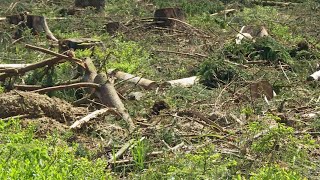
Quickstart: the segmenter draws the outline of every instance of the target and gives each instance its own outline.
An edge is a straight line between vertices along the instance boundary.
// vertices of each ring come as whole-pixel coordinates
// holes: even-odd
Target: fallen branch
[[[186,116],[196,117],[200,118],[200,119],[208,124],[213,128],[219,131],[220,132],[225,132],[222,127],[221,127],[217,124],[208,118],[207,118],[199,112],[195,111],[181,111],[177,113],[179,116],[188,115]]]
[[[293,5],[297,5],[300,3],[287,2],[283,2],[267,1],[253,1],[254,4],[265,6],[281,6],[283,7]]]
[[[164,50],[154,50],[152,51],[159,52],[168,53],[177,54],[190,56],[195,57],[201,57],[206,58],[209,56],[197,53],[194,54],[181,52],[174,51]]]
[[[13,76],[20,75],[32,70],[46,66],[51,66],[55,64],[60,62],[62,59],[58,57],[54,57],[54,58],[47,59],[37,63],[32,64],[23,68],[17,69],[15,70],[18,70],[13,73],[1,73],[0,76],[0,81],[3,81],[5,78]]]
[[[0,64],[0,69],[12,69],[23,68],[32,64]]]
[[[158,84],[154,81],[150,80],[140,77],[132,75],[128,73],[123,72],[113,69],[109,69],[107,72],[109,75],[114,76],[118,79],[120,79],[128,81],[139,85],[145,89],[154,89],[158,87]]]
[[[74,62],[83,67],[84,67],[84,64],[82,60],[74,57],[69,56],[54,52],[50,50],[35,46],[27,44],[26,43],[25,47],[31,49],[35,50],[51,55],[55,56],[62,59],[66,59],[74,61]]]
[[[225,9],[227,10],[223,10],[219,12],[211,14],[209,15],[211,16],[222,15],[220,14],[226,15],[230,13],[233,13],[238,10],[234,9]]]
[[[93,119],[102,114],[104,114],[108,112],[113,112],[116,110],[108,108],[104,108],[104,109],[97,110],[84,117],[77,121],[73,123],[70,127],[70,129],[77,129],[81,128],[81,126],[85,123],[89,122],[92,118]]]
[[[74,83],[76,84],[71,84],[58,86],[48,87],[32,91],[30,92],[39,93],[45,93],[53,91],[63,90],[67,89],[78,88],[84,87],[91,88],[99,88],[100,86],[99,84],[93,83]]]
[[[129,140],[126,144],[124,144],[120,150],[115,154],[113,155],[111,159],[108,160],[108,163],[113,163],[123,154],[124,154],[125,151],[131,147],[131,148],[135,146],[137,142],[141,142],[146,138],[144,137],[141,138],[137,141],[136,141],[133,139]]]
[[[109,163],[115,162],[133,143],[134,145],[135,140],[133,139],[132,139],[130,140],[122,146],[120,150],[109,159],[108,162]]]

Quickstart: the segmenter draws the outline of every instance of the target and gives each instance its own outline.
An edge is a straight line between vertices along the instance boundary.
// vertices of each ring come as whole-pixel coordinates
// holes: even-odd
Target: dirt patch
[[[31,116],[36,117],[44,116],[52,118],[60,122],[63,122],[68,124],[76,119],[80,115],[86,114],[87,110],[84,108],[73,107],[72,105],[65,101],[57,98],[51,98],[46,95],[43,95],[35,93],[17,91],[13,91],[8,93],[2,94],[0,96],[0,118],[4,118],[13,116],[22,115],[26,114]]]

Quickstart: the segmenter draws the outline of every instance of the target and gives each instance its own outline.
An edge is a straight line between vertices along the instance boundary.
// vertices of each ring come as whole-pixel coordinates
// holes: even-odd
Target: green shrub
[[[226,84],[231,81],[235,78],[240,76],[241,72],[241,69],[217,57],[210,57],[202,63],[199,70],[198,75],[200,75],[200,81],[205,85],[212,88],[216,88],[222,85]]]

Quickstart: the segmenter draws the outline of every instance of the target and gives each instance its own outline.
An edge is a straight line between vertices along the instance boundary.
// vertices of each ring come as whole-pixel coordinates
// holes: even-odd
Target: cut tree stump
[[[106,2],[105,4],[105,0],[75,0],[75,7],[85,8],[86,7],[93,7],[97,10],[101,11],[104,10]]]
[[[15,34],[15,38],[19,38],[22,36],[22,32],[25,28],[29,28],[32,29],[32,33],[36,35],[44,31],[48,39],[50,39],[54,41],[58,41],[50,30],[47,24],[46,18],[43,16],[34,15],[30,15],[27,13],[19,13],[21,14],[8,16],[5,18],[7,19],[9,23],[14,24],[20,26]]]
[[[91,38],[68,38],[70,39],[59,40],[59,51],[62,52],[66,51],[72,48],[74,50],[79,49],[83,50],[85,49],[89,49],[96,46],[103,46],[103,44],[101,41]]]
[[[105,29],[107,32],[108,33],[111,35],[115,34],[119,29],[120,27],[120,23],[118,22],[110,22],[105,25]]]
[[[185,21],[186,17],[185,13],[184,12],[181,8],[164,8],[162,9],[157,9],[154,14],[154,20],[157,26],[164,27],[175,27],[176,25],[176,21],[172,19],[177,19],[181,21]]]

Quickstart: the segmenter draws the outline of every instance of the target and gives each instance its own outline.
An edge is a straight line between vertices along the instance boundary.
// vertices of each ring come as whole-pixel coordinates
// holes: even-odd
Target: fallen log
[[[53,91],[63,90],[67,89],[78,88],[84,87],[91,88],[99,88],[100,86],[99,84],[93,83],[77,83],[73,84],[63,85],[58,86],[48,87],[40,89],[38,89],[31,92],[38,93],[45,93]]]
[[[284,2],[268,1],[253,1],[254,4],[265,6],[279,6],[284,7],[292,5],[298,5],[299,3],[288,2]]]
[[[110,69],[107,71],[108,75],[114,76],[118,79],[125,80],[123,81],[128,81],[133,83],[139,85],[145,89],[154,89],[158,87],[159,86],[157,82],[133,75],[128,73],[122,72],[114,69]]]
[[[199,77],[195,76],[191,77],[180,79],[168,81],[162,84],[167,85],[169,85],[173,87],[190,87],[197,83],[198,81],[199,83]]]

